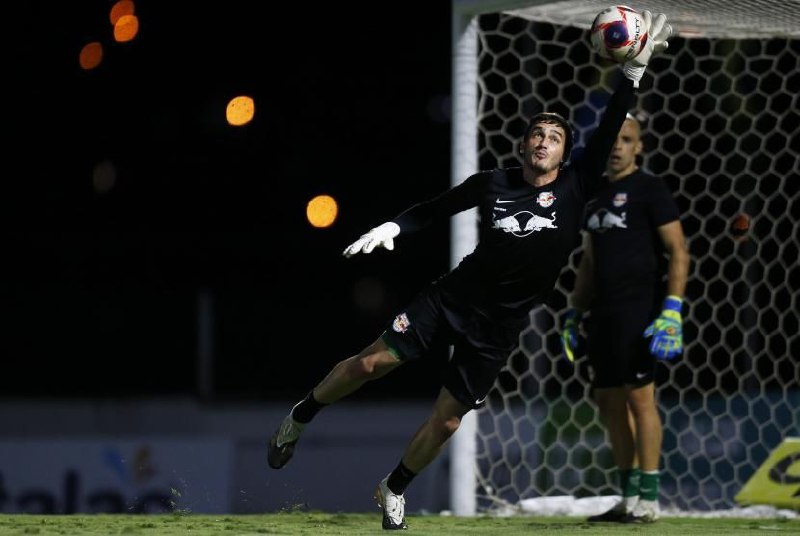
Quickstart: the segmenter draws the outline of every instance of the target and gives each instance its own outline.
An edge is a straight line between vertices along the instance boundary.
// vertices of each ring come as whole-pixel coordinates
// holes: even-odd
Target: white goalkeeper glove
[[[650,60],[653,54],[662,52],[668,48],[668,40],[672,34],[672,28],[670,24],[666,23],[666,15],[662,13],[657,14],[654,19],[650,11],[644,10],[642,14],[647,32],[648,38],[642,50],[636,57],[622,65],[623,72],[626,77],[633,81],[635,89],[639,87],[639,83]]]
[[[362,252],[366,254],[372,252],[375,247],[380,246],[388,250],[394,250],[394,244],[393,240],[400,232],[400,228],[396,223],[390,222],[386,222],[379,226],[372,229],[346,248],[343,253],[344,256],[349,258],[357,253]]]

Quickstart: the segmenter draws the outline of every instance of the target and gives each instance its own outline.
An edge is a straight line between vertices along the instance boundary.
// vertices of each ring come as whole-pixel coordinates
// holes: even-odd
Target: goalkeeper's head
[[[558,113],[552,112],[542,112],[531,117],[527,125],[522,145],[527,142],[536,126],[540,124],[551,124],[559,126],[564,131],[564,147],[561,159],[561,167],[569,160],[573,144],[573,132],[571,126],[563,116]]]

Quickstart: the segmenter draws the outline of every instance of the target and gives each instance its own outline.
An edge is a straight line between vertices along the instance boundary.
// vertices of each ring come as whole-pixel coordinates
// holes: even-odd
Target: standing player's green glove
[[[569,309],[564,313],[562,328],[560,333],[563,348],[568,359],[571,363],[574,363],[575,356],[579,349],[582,343],[582,339],[580,335],[580,325],[583,314],[581,311],[574,309]]]
[[[644,332],[644,337],[652,337],[649,348],[650,353],[660,360],[670,360],[681,354],[683,349],[682,336],[682,320],[681,311],[682,299],[676,296],[670,295],[665,298],[661,314]]]

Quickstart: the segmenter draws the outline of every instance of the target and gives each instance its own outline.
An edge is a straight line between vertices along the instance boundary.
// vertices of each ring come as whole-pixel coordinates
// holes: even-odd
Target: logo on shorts
[[[395,317],[393,322],[392,327],[395,332],[401,333],[405,333],[410,326],[410,322],[406,314],[407,313],[402,313]]]
[[[645,378],[647,375],[647,373],[645,372],[638,372],[634,375],[636,375],[636,378],[640,380],[641,379]]]

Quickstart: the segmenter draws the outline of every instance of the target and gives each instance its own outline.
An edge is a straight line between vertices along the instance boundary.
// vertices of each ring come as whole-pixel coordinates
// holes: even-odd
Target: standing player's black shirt
[[[469,177],[462,183],[433,199],[413,206],[394,219],[403,233],[416,231],[437,218],[449,216],[477,206],[479,215],[479,241],[474,251],[462,259],[458,266],[439,280],[442,290],[454,299],[497,321],[527,319],[528,312],[536,305],[545,301],[578,242],[585,204],[602,184],[602,175],[610,152],[634,98],[632,82],[623,77],[608,104],[599,125],[588,141],[581,158],[562,169],[554,181],[542,187],[535,187],[524,180],[521,167],[480,172]]]
[[[663,244],[658,233],[658,227],[679,219],[679,211],[671,192],[664,181],[640,170],[618,180],[607,183],[587,205],[584,227],[591,234],[594,264],[594,300],[593,311],[635,301],[649,306],[663,298],[659,289],[666,267]]]

